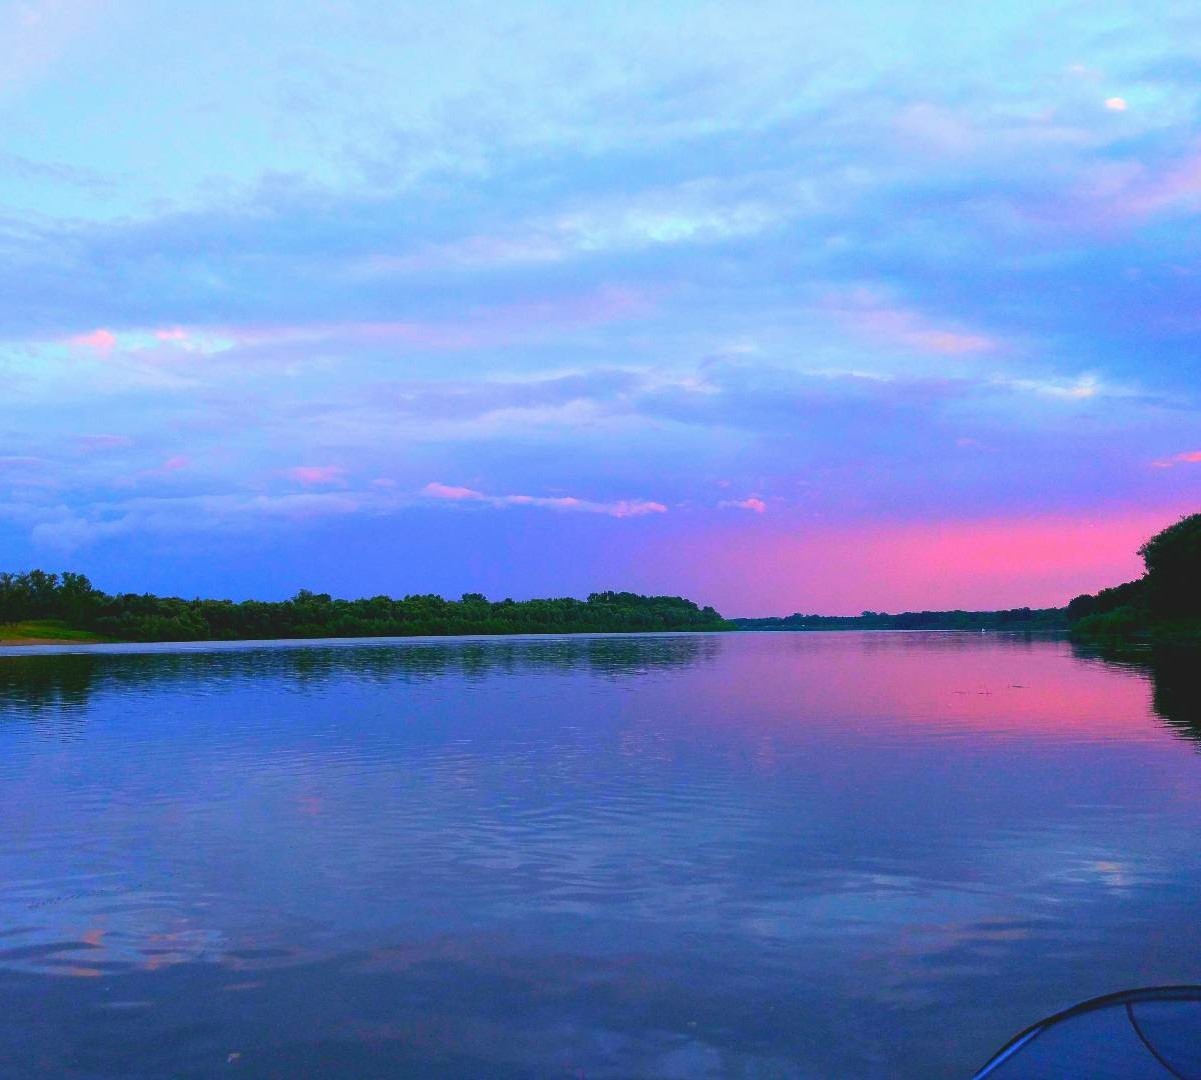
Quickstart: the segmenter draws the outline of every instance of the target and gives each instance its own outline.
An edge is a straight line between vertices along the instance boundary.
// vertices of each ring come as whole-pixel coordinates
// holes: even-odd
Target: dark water
[[[965,1077],[1016,1030],[1078,1000],[1136,984],[1201,982],[1201,664],[1196,656],[1087,657],[1065,643],[976,635],[765,634],[173,648],[61,654],[11,650],[0,656],[0,1075],[18,1077]]]

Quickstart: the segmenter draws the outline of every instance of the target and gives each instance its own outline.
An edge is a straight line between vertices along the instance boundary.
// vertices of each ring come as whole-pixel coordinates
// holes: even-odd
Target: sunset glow
[[[433,591],[523,597],[613,588],[687,594],[730,615],[1056,604],[1139,573],[1134,550],[1152,533],[1201,505],[1196,217],[1201,212],[1200,83],[1184,44],[1201,36],[1201,17],[1187,5],[1144,4],[1103,19],[1086,6],[992,4],[957,22],[939,5],[654,4],[573,8],[521,3],[201,5],[182,32],[170,4],[25,1],[0,7],[0,367],[6,385],[0,453],[0,536],[10,568],[80,569],[106,589],[274,598],[308,587],[350,596]]]

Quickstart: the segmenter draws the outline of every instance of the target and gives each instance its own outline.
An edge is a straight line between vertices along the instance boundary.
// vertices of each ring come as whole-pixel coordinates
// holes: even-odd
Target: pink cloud
[[[719,508],[731,508],[747,510],[756,513],[761,514],[765,512],[767,508],[766,503],[759,498],[754,496],[739,500],[724,500],[718,503]]]
[[[304,486],[320,486],[341,483],[345,476],[345,470],[341,467],[330,465],[323,466],[299,466],[286,470],[286,475]]]
[[[446,485],[436,482],[430,482],[422,490],[422,494],[430,497],[452,501],[475,500],[481,500],[487,498],[483,493],[476,490],[464,487]]]
[[[580,508],[589,510],[593,512],[602,512],[618,518],[642,516],[650,514],[659,514],[667,512],[667,506],[659,502],[643,500],[623,500],[608,504],[590,504],[580,503]]]
[[[950,327],[934,324],[919,312],[888,304],[868,289],[829,299],[823,307],[827,312],[854,330],[881,341],[920,351],[956,356],[992,351],[997,348],[997,342],[991,337],[959,327]]]
[[[92,349],[102,353],[110,351],[116,343],[116,335],[105,328],[99,328],[89,333],[75,336],[70,339],[71,344]]]
[[[1201,463],[1201,451],[1190,451],[1177,454],[1171,457],[1154,461],[1152,465],[1157,468],[1171,468],[1178,464],[1194,464]]]
[[[1201,207],[1201,148],[1194,148],[1167,166],[1156,169],[1132,160],[1105,162],[1096,166],[1085,177],[1074,194],[1069,207],[1054,207],[1057,215],[1069,211],[1089,225],[1111,227],[1115,220],[1135,221],[1179,209],[1190,211]]]
[[[1126,207],[1130,212],[1141,215],[1154,213],[1171,208],[1181,203],[1194,204],[1201,200],[1201,154],[1197,154],[1157,177],[1153,177],[1128,197]]]
[[[912,327],[901,332],[900,337],[912,344],[925,350],[950,355],[955,355],[985,351],[995,348],[991,338],[981,335],[928,328],[924,329]]]
[[[581,504],[581,500],[571,497],[538,497],[520,494],[499,497],[507,505],[534,505],[551,506],[562,509],[577,509]]]
[[[186,331],[178,327],[157,330],[154,335],[157,340],[166,342],[187,340],[188,336]]]
[[[140,471],[137,476],[150,478],[157,477],[165,477],[191,466],[191,459],[185,455],[175,455],[166,459],[157,466]],[[133,482],[133,478],[127,478],[122,482],[126,484]]]
[[[524,506],[563,511],[573,511],[602,514],[617,518],[626,518],[667,512],[665,504],[646,500],[621,500],[610,502],[598,502],[570,496],[533,496],[525,494],[514,494],[495,496],[474,489],[431,482],[420,491],[426,497],[455,502],[473,501],[495,507]]]

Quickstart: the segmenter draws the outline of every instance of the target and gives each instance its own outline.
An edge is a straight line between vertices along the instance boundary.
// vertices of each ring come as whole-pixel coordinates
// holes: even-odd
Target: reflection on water
[[[339,678],[378,681],[400,681],[448,676],[473,677],[496,671],[512,674],[522,670],[563,671],[582,669],[598,674],[633,676],[651,669],[693,665],[716,655],[719,644],[710,636],[663,635],[629,637],[589,636],[547,638],[403,640],[389,639],[186,644],[177,646],[43,647],[34,649],[0,646],[0,718],[6,713],[27,716],[46,710],[83,708],[92,692],[136,687],[170,681],[216,685],[269,679],[301,685],[317,685]]]
[[[1082,645],[1075,648],[1076,654],[1083,658],[1095,658],[1112,665],[1146,673],[1152,684],[1152,707],[1155,713],[1180,734],[1201,743],[1201,648],[1176,646],[1112,646]]]
[[[1198,666],[1182,654],[1099,655],[1056,641],[990,635],[748,634],[118,649],[0,654],[0,1062],[20,1076],[964,1077],[1018,1029],[1071,1003],[1125,986],[1201,981],[1201,866]]]

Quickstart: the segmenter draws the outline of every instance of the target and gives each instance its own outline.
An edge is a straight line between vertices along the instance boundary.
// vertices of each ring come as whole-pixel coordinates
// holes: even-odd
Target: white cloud
[[[628,499],[606,502],[600,502],[569,496],[533,496],[524,494],[490,495],[474,489],[431,482],[422,489],[421,494],[428,498],[450,502],[480,504],[498,508],[518,506],[526,506],[557,511],[601,514],[618,518],[634,517],[667,512],[667,506],[650,500]]]

